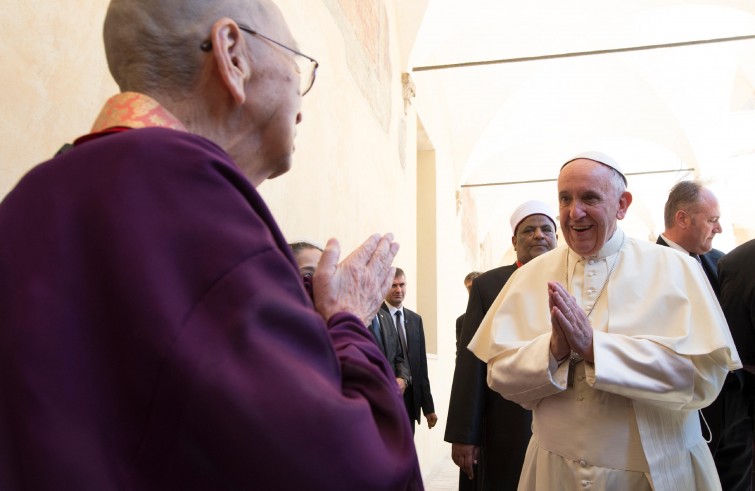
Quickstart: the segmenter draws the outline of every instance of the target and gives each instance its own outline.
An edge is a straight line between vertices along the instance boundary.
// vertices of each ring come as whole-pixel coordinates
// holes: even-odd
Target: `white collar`
[[[623,231],[617,227],[613,235],[602,247],[597,253],[588,257],[592,258],[603,259],[619,252],[620,249],[624,242],[625,235]],[[580,255],[569,248],[568,250],[568,254],[572,255],[575,261],[574,262],[588,258]]]
[[[661,238],[668,244],[668,246],[681,252],[688,255],[690,251],[688,251],[678,244],[674,242],[662,234],[660,234]]]
[[[395,316],[396,311],[401,311],[402,316],[404,315],[403,308],[403,306],[399,308],[397,308],[387,302],[385,302],[386,305],[391,316]]]

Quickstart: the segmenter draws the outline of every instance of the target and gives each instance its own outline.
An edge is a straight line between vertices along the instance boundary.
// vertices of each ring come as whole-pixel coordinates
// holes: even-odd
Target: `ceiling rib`
[[[484,183],[462,184],[461,187],[466,188],[498,186],[517,185],[539,183],[558,181],[555,177],[549,179],[544,179],[520,181],[501,182],[493,183]],[[686,169],[660,170],[656,171],[630,172],[625,173],[626,176],[645,175],[669,173],[690,172],[695,171],[695,168],[688,168]]]
[[[660,49],[664,49],[721,43],[746,41],[755,39],[755,34],[753,35],[748,35],[687,41],[671,43],[647,45],[619,48],[585,51],[525,57],[492,60],[465,62],[450,64],[421,66],[412,68],[412,72],[421,72],[473,67],[491,65],[526,62],[566,58],[591,56],[630,52]]]

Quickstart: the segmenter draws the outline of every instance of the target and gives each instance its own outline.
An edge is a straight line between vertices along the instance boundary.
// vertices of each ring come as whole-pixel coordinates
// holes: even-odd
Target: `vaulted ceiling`
[[[651,237],[663,230],[662,210],[669,188],[679,180],[697,176],[707,179],[720,200],[727,233],[714,244],[725,251],[755,232],[750,194],[755,180],[755,41],[755,1],[609,0],[535,0],[526,2],[506,0],[414,0],[400,10],[405,25],[415,25],[413,42],[406,43],[406,62],[416,88],[416,108],[431,142],[442,138],[451,158],[458,187],[476,203],[476,226],[480,237],[499,234],[508,243],[508,216],[522,200],[537,198],[555,205],[555,177],[562,161],[581,150],[594,149],[609,153],[623,164],[635,201],[624,226],[633,234]]]

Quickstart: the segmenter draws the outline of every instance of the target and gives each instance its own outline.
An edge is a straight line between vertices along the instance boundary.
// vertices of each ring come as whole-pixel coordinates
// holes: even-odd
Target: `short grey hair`
[[[600,163],[610,171],[610,182],[616,193],[616,199],[620,198],[623,193],[627,191],[627,186],[625,178],[622,174],[612,167],[602,163]]]
[[[671,229],[675,224],[676,211],[685,210],[696,206],[700,201],[701,192],[704,188],[703,182],[697,180],[689,180],[685,181],[681,181],[672,187],[664,207],[664,224],[667,229]]]

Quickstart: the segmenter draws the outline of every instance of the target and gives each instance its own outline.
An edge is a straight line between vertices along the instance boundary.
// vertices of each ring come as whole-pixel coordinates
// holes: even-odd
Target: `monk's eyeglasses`
[[[300,77],[300,93],[303,97],[310,91],[315,81],[317,68],[319,67],[319,63],[313,58],[285,45],[266,36],[261,34],[254,30],[241,24],[237,24],[239,29],[251,35],[259,37],[288,51],[292,52],[295,56],[296,63]],[[200,46],[201,51],[210,52],[212,48],[211,40],[206,40]]]

